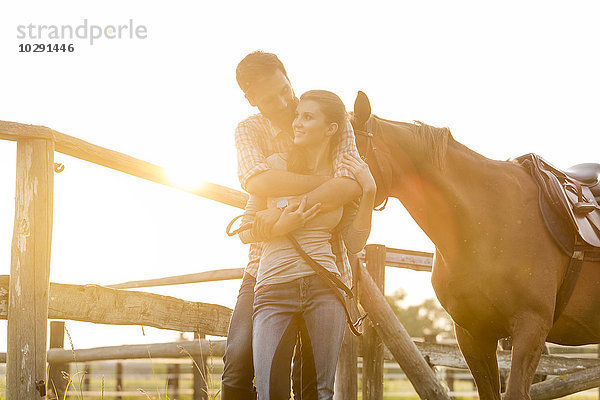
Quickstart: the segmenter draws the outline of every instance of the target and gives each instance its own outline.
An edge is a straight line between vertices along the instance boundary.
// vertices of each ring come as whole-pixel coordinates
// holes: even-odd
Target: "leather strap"
[[[579,237],[577,237],[574,248],[573,254],[570,260],[568,268],[566,272],[565,277],[558,291],[553,321],[556,322],[566,307],[571,297],[580,273],[584,259],[586,246],[582,242]]]
[[[243,214],[237,216],[230,221],[226,228],[226,232],[229,237],[236,235],[245,230],[246,230],[250,229],[252,225],[250,224],[246,224],[241,226],[237,229],[231,231],[233,224],[239,219],[243,217]]]
[[[343,305],[347,321],[349,328],[355,336],[360,336],[363,334],[358,329],[364,319],[367,315],[367,313],[361,316],[355,321],[353,321],[346,301],[339,289],[340,289],[346,293],[350,299],[354,297],[352,291],[333,274],[317,262],[305,252],[295,238],[289,233],[287,237],[299,254],[328,286],[332,289],[336,296]]]
[[[330,282],[339,289],[344,291],[349,298],[353,297],[352,291],[335,275],[321,265],[317,262],[305,252],[295,238],[290,234],[287,235],[287,237],[300,255],[318,275]]]
[[[361,316],[355,321],[353,321],[345,299],[338,289],[340,289],[346,293],[349,299],[352,299],[354,296],[351,290],[332,273],[317,262],[305,252],[295,238],[289,233],[287,237],[299,254],[326,284],[332,289],[336,296],[343,305],[348,325],[353,334],[360,337],[363,334],[358,329],[364,319],[367,315],[367,313]],[[233,224],[244,215],[239,215],[230,221],[226,229],[227,236],[233,236],[252,227],[251,223],[244,224],[237,229],[231,231]]]
[[[374,116],[371,116],[366,124],[366,132],[355,128],[355,134],[359,134],[366,137],[367,143],[367,153],[361,157],[368,165],[369,161],[368,154],[370,149],[374,157],[376,165],[379,170],[379,173],[381,177],[383,189],[385,196],[385,200],[382,206],[373,208],[376,211],[383,211],[387,204],[389,197],[389,188],[386,183],[386,179],[384,173],[383,163],[382,163],[376,147],[373,140],[374,136],[373,131],[373,120]]]

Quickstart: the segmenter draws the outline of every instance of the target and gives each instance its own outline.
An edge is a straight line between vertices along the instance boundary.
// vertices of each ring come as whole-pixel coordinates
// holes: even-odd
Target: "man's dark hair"
[[[241,60],[236,69],[236,79],[240,88],[245,94],[250,89],[252,85],[277,71],[278,69],[287,77],[286,71],[282,63],[275,54],[260,51],[256,51],[249,54],[242,60]]]

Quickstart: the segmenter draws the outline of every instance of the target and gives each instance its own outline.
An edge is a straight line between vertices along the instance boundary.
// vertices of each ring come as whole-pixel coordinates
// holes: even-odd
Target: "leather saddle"
[[[561,170],[555,167],[537,155],[530,153],[517,158],[513,161],[527,169],[539,188],[539,206],[546,226],[557,244],[570,258],[566,273],[558,290],[554,315],[555,322],[564,310],[572,294],[584,261],[600,261],[600,208],[598,204],[600,199],[600,164],[578,164],[566,170]]]
[[[600,164],[587,163],[574,166],[566,170],[561,170],[553,166],[545,160],[537,155],[530,153],[514,159],[517,163],[527,168],[534,179],[540,190],[540,207],[549,230],[555,237],[558,221],[556,217],[560,217],[584,243],[600,251],[600,207],[598,203],[600,199]],[[549,215],[553,211],[555,215]]]
[[[583,184],[588,186],[595,197],[597,203],[600,204],[600,164],[592,163],[584,163],[582,164],[578,164],[564,170],[565,173],[572,178],[579,181]]]

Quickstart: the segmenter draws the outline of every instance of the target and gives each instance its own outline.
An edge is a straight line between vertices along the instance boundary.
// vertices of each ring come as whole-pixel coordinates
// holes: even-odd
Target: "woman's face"
[[[293,122],[294,140],[294,144],[304,147],[316,147],[327,144],[327,138],[335,133],[338,124],[327,122],[325,116],[321,110],[319,104],[312,100],[301,100],[298,104],[295,118]]]

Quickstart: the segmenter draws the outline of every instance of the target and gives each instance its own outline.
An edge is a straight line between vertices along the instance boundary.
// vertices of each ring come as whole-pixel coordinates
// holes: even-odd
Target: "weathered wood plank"
[[[566,375],[562,375],[546,381],[532,385],[530,391],[531,398],[535,400],[548,399],[552,399],[565,396],[582,391],[598,387],[600,387],[600,366]]]
[[[335,386],[334,390],[336,399],[343,400],[356,400],[358,397],[358,340],[347,326],[340,351],[336,372]]]
[[[5,121],[0,121],[0,139],[15,140],[20,137],[38,137],[55,140],[55,150],[58,152],[141,178],[171,187],[206,198],[239,208],[244,208],[248,198],[246,193],[223,186],[207,182],[195,189],[188,189],[182,188],[170,182],[167,171],[163,168],[156,165],[130,156],[122,153],[104,148],[85,141],[53,130],[45,127]]]
[[[34,138],[50,140],[54,140],[53,130],[46,127],[6,121],[0,121],[0,139],[14,141],[25,138]]]
[[[561,375],[581,371],[585,369],[600,366],[600,360],[591,358],[581,358],[547,355],[542,355],[540,362],[537,369],[537,373],[547,375]],[[423,356],[431,365],[442,366],[461,369],[468,369],[467,365],[460,351],[456,345],[415,342],[415,344]],[[511,351],[498,351],[498,357],[499,369],[505,371],[509,371],[511,364]],[[389,350],[385,347],[384,360],[395,360]],[[359,342],[359,354],[362,354],[362,346]]]
[[[366,322],[363,337],[363,399],[368,400],[383,400],[383,389],[384,347],[383,342],[379,335],[370,318]],[[365,247],[366,268],[381,294],[384,295],[385,276],[386,247],[381,245],[372,244]]]
[[[142,280],[131,281],[108,285],[106,287],[123,289],[161,286],[224,280],[241,279],[243,275],[243,268],[232,268],[230,269],[222,269],[182,275]],[[433,255],[430,253],[399,249],[387,248],[385,264],[388,267],[405,268],[420,271],[431,271],[432,259]],[[358,255],[361,260],[365,261],[365,252],[363,251]]]
[[[409,250],[391,248],[387,248],[385,264],[388,267],[392,267],[408,269],[419,271],[431,272],[433,260],[433,255],[432,253]],[[358,254],[359,259],[365,263],[366,258],[366,251],[364,250]]]
[[[361,304],[369,314],[369,318],[373,321],[379,335],[383,340],[421,398],[428,399],[450,399],[445,389],[437,379],[429,365],[422,356],[405,329],[400,322],[364,266],[360,265],[359,269],[360,273],[360,283],[359,287]]]
[[[221,339],[217,340],[210,340],[203,339],[191,341],[181,341],[162,343],[131,345],[109,346],[86,349],[60,349],[56,348],[47,350],[47,359],[48,363],[57,363],[86,362],[108,360],[142,359],[147,358],[177,358],[202,357],[223,357],[226,344],[226,340]],[[6,363],[6,353],[0,353],[0,363]]]
[[[397,267],[411,269],[419,271],[424,271],[431,272],[433,261],[433,254],[428,252],[415,251],[411,250],[388,248],[386,256],[386,265],[392,267]]]
[[[156,358],[173,358],[206,357],[222,357],[224,353],[226,344],[226,340],[209,340],[204,339],[200,340],[171,342],[165,343],[113,346],[100,347],[88,349],[65,350],[53,349],[48,350],[48,362],[87,362],[103,360],[114,360]]]
[[[185,344],[184,348],[193,356],[207,355],[223,357],[226,340],[211,340],[209,345],[202,340],[202,352],[190,341],[174,342],[143,345],[130,345],[103,347],[97,349],[88,349],[76,350],[77,361],[94,361],[97,356],[101,355],[101,360],[139,358],[147,358],[149,348],[154,358],[185,357],[185,353],[179,353],[171,346]],[[547,355],[543,355],[536,373],[551,375],[563,375],[582,371],[587,369],[600,367],[600,360],[591,358],[579,358]],[[432,365],[436,365],[462,369],[467,369],[466,364],[456,345],[414,342],[420,352]],[[73,361],[72,350],[51,349],[48,353],[48,363]],[[505,351],[498,352],[500,369],[507,371],[510,367],[510,351]],[[385,359],[393,361],[393,356],[386,347],[385,352]],[[357,345],[357,356],[362,356],[362,346],[359,339]],[[6,353],[0,353],[0,363],[6,363]]]
[[[243,276],[244,268],[231,268],[229,269],[222,269],[189,274],[142,280],[131,281],[108,285],[106,287],[117,289],[142,288],[193,283],[219,281],[224,280],[241,279]]]
[[[48,318],[75,320],[104,324],[123,325],[141,325],[186,332],[200,332],[211,335],[226,336],[232,310],[226,307],[214,304],[186,301],[173,297],[141,292],[112,289],[96,285],[75,285],[51,283],[48,310]],[[0,319],[6,319],[6,315],[3,311],[8,297],[8,276],[4,275],[0,277]]]
[[[13,278],[10,282],[8,305],[7,350],[6,398],[11,399],[37,399],[41,396],[45,396],[46,382],[46,354],[48,297],[52,227],[54,156],[53,140],[28,138],[17,140],[15,211],[10,273]]]
[[[185,189],[173,184],[169,179],[167,171],[163,168],[151,163],[137,159],[128,155],[101,147],[71,136],[55,131],[56,145],[56,151],[109,168],[184,191],[232,206],[239,208],[244,208],[248,198],[246,193],[223,186],[206,182],[201,187],[194,189]]]

